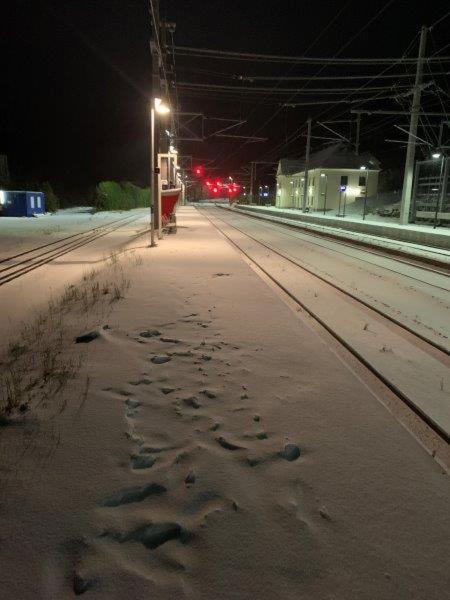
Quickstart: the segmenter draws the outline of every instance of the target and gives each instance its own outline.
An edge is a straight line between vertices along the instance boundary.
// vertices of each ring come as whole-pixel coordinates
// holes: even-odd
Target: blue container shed
[[[1,196],[0,216],[20,217],[23,216],[30,217],[36,214],[45,214],[45,195],[43,192],[35,191],[8,191],[2,191]]]

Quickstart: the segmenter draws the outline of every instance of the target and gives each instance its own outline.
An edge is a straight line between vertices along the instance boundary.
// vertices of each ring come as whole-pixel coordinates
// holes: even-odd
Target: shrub
[[[59,199],[54,192],[49,181],[43,183],[40,187],[41,191],[45,194],[45,207],[47,212],[55,212],[59,209],[60,205]]]
[[[96,186],[94,194],[94,205],[97,211],[108,210],[128,210],[136,208],[149,206],[150,189],[146,188],[141,188],[130,182],[125,182],[119,183],[112,181],[103,181]]]

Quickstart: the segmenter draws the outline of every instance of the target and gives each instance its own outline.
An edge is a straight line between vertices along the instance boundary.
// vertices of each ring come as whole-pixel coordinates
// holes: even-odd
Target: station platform
[[[340,217],[318,213],[305,213],[299,210],[255,205],[235,205],[231,210],[249,213],[254,216],[294,226],[324,235],[340,238],[357,243],[379,247],[388,251],[408,255],[439,264],[450,265],[450,228],[433,228],[429,226],[415,224],[403,225],[369,219],[364,220],[350,216]]]
[[[92,586],[86,595],[97,600],[160,599],[270,600],[308,598],[346,600],[394,599],[399,600],[442,600],[450,583],[445,557],[450,551],[449,479],[441,467],[381,402],[360,373],[354,371],[315,330],[306,314],[290,306],[208,219],[208,212],[182,206],[178,211],[178,233],[158,242],[156,249],[136,243],[134,265],[127,268],[130,287],[109,315],[99,337],[87,345],[88,356],[71,394],[66,394],[67,410],[40,425],[40,452],[29,452],[22,460],[1,509],[0,527],[9,544],[0,544],[0,563],[3,567],[2,590],[5,598],[73,597],[68,575],[76,568],[76,580]],[[20,449],[23,439],[15,427],[6,428],[10,455],[15,442]],[[58,447],[49,457],[44,451],[52,432]],[[80,391],[90,382],[80,406]]]

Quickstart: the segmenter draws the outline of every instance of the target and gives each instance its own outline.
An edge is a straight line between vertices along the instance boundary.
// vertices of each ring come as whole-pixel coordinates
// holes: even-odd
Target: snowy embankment
[[[397,224],[376,221],[364,222],[360,219],[344,218],[337,226],[337,219],[319,214],[309,215],[296,210],[279,209],[275,207],[266,207],[250,206],[244,207],[234,206],[221,208],[253,216],[260,219],[286,224],[293,227],[343,240],[377,248],[402,255],[425,260],[448,267],[450,263],[450,250],[446,249],[450,246],[450,230],[444,228],[436,231],[428,227],[415,225],[401,226]],[[405,227],[410,232],[423,232],[429,240],[422,243],[415,243],[396,239],[396,235],[400,235]],[[366,227],[379,227],[379,234],[366,233],[360,230]],[[446,247],[442,248],[436,247],[438,237],[444,239]],[[383,231],[390,233],[383,238]]]
[[[97,599],[232,599],[329,598],[368,600],[379,598],[442,600],[450,584],[444,558],[450,553],[449,482],[439,467],[317,335],[281,301],[204,218],[192,209],[181,209],[179,234],[167,238],[155,249],[144,249],[125,270],[131,286],[109,315],[100,315],[88,326],[100,334],[82,346],[87,353],[77,378],[66,387],[63,409],[50,420],[40,420],[40,411],[52,406],[36,407],[24,421],[0,430],[3,465],[0,560],[2,593],[8,598],[72,598],[74,593]],[[87,323],[80,322],[76,332],[81,334]]]
[[[0,217],[0,259],[14,253],[23,252],[37,246],[55,241],[76,233],[103,226],[108,223],[127,216],[137,215],[144,215],[148,214],[148,209],[138,209],[130,211],[107,211],[95,212],[89,207],[76,207],[68,209],[62,209],[54,213],[47,213],[36,218],[28,217]]]

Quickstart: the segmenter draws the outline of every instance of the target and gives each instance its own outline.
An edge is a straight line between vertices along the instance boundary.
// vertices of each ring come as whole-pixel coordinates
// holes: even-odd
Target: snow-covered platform
[[[294,209],[248,205],[238,205],[233,210],[250,213],[255,216],[291,225],[355,242],[376,246],[395,252],[407,254],[439,263],[450,264],[450,229],[441,228],[435,229],[429,226],[413,224],[401,225],[383,220],[364,220],[351,216],[339,217],[317,213],[310,214]]]

